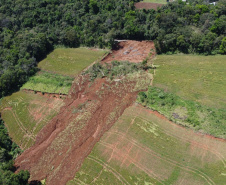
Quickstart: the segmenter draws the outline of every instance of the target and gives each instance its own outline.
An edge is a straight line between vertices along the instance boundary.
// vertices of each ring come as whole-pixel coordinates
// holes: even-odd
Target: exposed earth
[[[142,73],[138,72],[132,73],[116,79],[100,78],[90,81],[88,74],[81,74],[76,77],[69,93],[65,98],[59,112],[37,135],[35,139],[35,144],[16,159],[15,164],[18,170],[27,170],[31,173],[30,181],[39,181],[45,179],[45,183],[50,185],[71,183],[88,184],[83,178],[87,178],[93,177],[88,172],[97,173],[89,183],[105,183],[114,184],[108,176],[100,176],[106,172],[116,177],[115,184],[126,184],[143,183],[164,184],[175,180],[174,173],[182,173],[176,177],[179,183],[210,184],[214,184],[215,179],[212,175],[216,168],[223,174],[225,163],[225,154],[223,148],[225,141],[216,140],[207,136],[204,137],[195,135],[193,131],[188,131],[170,122],[171,126],[165,124],[165,121],[160,127],[156,125],[155,121],[151,122],[145,119],[153,119],[148,115],[153,114],[162,120],[166,121],[166,118],[159,114],[151,111],[134,103],[137,97],[138,92],[146,90],[153,80],[153,76],[151,73],[142,71]],[[150,41],[120,41],[108,56],[107,55],[100,63],[110,63],[115,60],[120,61],[129,61],[133,63],[141,62],[146,59],[149,60],[156,56],[154,43]],[[94,163],[103,167],[99,172],[95,167],[89,165]],[[82,164],[87,167],[86,171],[81,171]],[[218,166],[204,166],[207,164],[215,165],[216,160]],[[132,178],[126,173],[135,174]],[[74,179],[76,173],[82,175],[78,176]],[[202,171],[207,168],[207,173]],[[53,95],[46,94],[45,97]],[[216,179],[221,181],[222,177]],[[118,165],[117,170],[113,169]],[[169,131],[168,126],[173,132]]]
[[[104,133],[109,129],[122,114],[126,108],[132,104],[135,100],[138,92],[147,88],[151,81],[152,76],[148,73],[135,73],[117,81],[109,81],[106,79],[97,79],[93,82],[90,82],[88,77],[80,75],[74,82],[68,96],[64,101],[65,105],[61,109],[58,115],[40,131],[36,138],[35,146],[33,146],[16,159],[16,165],[20,169],[29,170],[31,176],[30,180],[41,180],[46,179],[46,184],[64,184],[69,180],[73,178],[76,171],[78,171],[83,161],[88,155]]]
[[[112,53],[111,53],[105,57],[102,61],[104,63],[110,63],[113,61],[128,61],[134,63],[136,63],[141,62],[147,58],[154,57],[156,53],[155,51],[154,42],[152,41],[133,41],[130,40],[126,41],[121,41],[117,44],[116,45],[114,49],[113,47]]]

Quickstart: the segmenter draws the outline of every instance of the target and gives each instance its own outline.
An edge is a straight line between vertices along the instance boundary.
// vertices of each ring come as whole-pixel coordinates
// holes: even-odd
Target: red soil
[[[139,2],[135,4],[136,9],[152,9],[157,10],[158,6],[160,9],[164,4],[153,3],[143,2]]]
[[[51,185],[60,184],[66,184],[67,181],[73,178],[75,174],[79,169],[84,160],[89,154],[94,146],[106,131],[110,129],[117,119],[121,116],[125,109],[135,101],[138,92],[134,92],[136,82],[131,81],[126,83],[110,82],[106,81],[106,79],[98,79],[93,83],[89,82],[87,78],[83,76],[78,76],[75,81],[67,98],[64,100],[65,106],[61,107],[60,113],[42,129],[37,136],[35,144],[16,159],[15,165],[18,167],[18,170],[29,170],[31,176],[30,181],[46,179],[46,183]]]
[[[152,41],[133,41],[129,40],[127,41],[122,41],[117,44],[110,54],[105,57],[102,61],[103,62],[110,63],[110,62],[115,60],[120,61],[129,61],[133,63],[136,63],[141,62],[149,56],[149,52],[150,54],[152,49],[152,56],[149,57],[153,57],[155,55],[155,51],[154,42]]]

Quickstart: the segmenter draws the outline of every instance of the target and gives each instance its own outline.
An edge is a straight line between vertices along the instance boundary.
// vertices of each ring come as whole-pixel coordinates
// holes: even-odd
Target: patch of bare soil
[[[161,8],[164,4],[154,3],[143,2],[139,2],[135,4],[136,9],[152,9],[157,10],[157,8]]]
[[[111,62],[116,60],[119,61],[128,61],[133,63],[137,63],[141,62],[147,58],[150,57],[154,57],[156,53],[155,51],[154,42],[152,41],[135,41],[129,40],[127,41],[122,41],[117,43],[110,54],[105,57],[102,61],[104,63],[111,63]]]
[[[54,185],[57,184],[66,184],[67,181],[73,178],[75,174],[79,169],[84,160],[89,154],[94,146],[106,131],[110,129],[111,127],[122,114],[126,108],[132,104],[135,100],[138,92],[146,89],[150,83],[151,79],[150,74],[143,72],[127,76],[119,81],[110,81],[106,79],[97,79],[93,82],[90,83],[87,76],[78,76],[75,80],[69,93],[68,97],[64,100],[65,106],[61,107],[60,113],[42,129],[37,136],[35,144],[16,159],[15,164],[18,168],[18,170],[29,170],[31,176],[30,180],[33,181],[46,179],[46,184]]]

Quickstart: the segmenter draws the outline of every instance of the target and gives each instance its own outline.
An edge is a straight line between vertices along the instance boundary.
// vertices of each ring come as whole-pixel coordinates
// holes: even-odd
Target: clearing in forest
[[[225,156],[226,158],[226,144],[225,140],[216,139],[205,135],[198,134],[189,129],[184,128],[169,121],[159,114],[136,104],[126,109],[122,116],[118,120],[109,131],[107,131],[94,148],[89,156],[85,160],[80,170],[76,173],[75,178],[67,183],[68,185],[81,184],[159,184],[173,184],[200,185],[204,184],[215,185],[215,184],[222,185],[225,183],[226,166]]]
[[[151,9],[158,10],[156,9],[160,8],[165,4],[167,4],[166,0],[145,0],[140,2],[139,2],[135,4],[136,9]]]
[[[0,110],[2,119],[3,119],[8,130],[10,136],[14,142],[20,146],[20,148],[25,149],[29,148],[33,144],[34,144],[37,133],[59,112],[61,106],[65,105],[64,104],[62,99],[35,94],[32,92],[30,93],[26,92],[20,91],[15,93],[10,96],[6,97],[1,101],[1,105]]]
[[[48,55],[46,59],[42,60],[38,65],[38,67],[42,70],[59,74],[71,76],[75,76],[77,75],[88,66],[95,61],[100,60],[107,52],[106,50],[102,50],[85,48],[58,48]]]
[[[154,81],[153,85],[155,86],[176,94],[185,99],[196,101],[204,105],[209,106],[216,108],[225,108],[226,106],[226,62],[226,56],[222,55],[210,56],[186,55],[158,55],[153,63],[157,66],[154,77]]]
[[[142,0],[144,1],[140,1],[143,2],[156,3],[163,4],[167,4],[167,0]]]

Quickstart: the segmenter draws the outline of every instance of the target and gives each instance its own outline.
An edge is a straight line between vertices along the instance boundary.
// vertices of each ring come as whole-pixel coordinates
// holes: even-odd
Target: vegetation
[[[34,76],[29,78],[28,82],[27,82],[20,88],[22,89],[26,89],[36,91],[38,91],[50,93],[64,94],[68,94],[72,84],[72,82],[74,78],[66,76],[59,75],[46,72],[39,72],[38,74]]]
[[[156,3],[162,4],[166,4],[167,2],[167,0],[143,0],[142,2]]]
[[[23,170],[16,174],[14,173],[16,169],[15,168],[13,165],[14,164],[13,159],[15,159],[16,156],[22,152],[18,146],[14,143],[11,140],[1,118],[0,119],[0,184],[7,185],[13,185],[24,184],[22,185],[28,184],[28,180],[30,176],[28,171],[23,171]]]
[[[52,52],[43,60],[38,64],[38,67],[42,70],[51,72],[64,75],[75,76],[88,66],[95,61],[96,61],[102,57],[106,52],[106,50],[93,50],[86,48],[57,48]]]
[[[148,107],[159,112],[164,115],[169,119],[174,122],[189,127],[195,128],[195,129],[214,136],[222,138],[226,138],[226,127],[225,123],[226,117],[226,113],[225,109],[217,109],[203,106],[198,103],[188,100],[184,100],[178,96],[171,93],[164,92],[164,91],[155,87],[149,87],[148,91],[139,93],[138,100],[143,105]]]
[[[222,56],[218,55],[214,56],[183,55],[158,55],[153,63],[158,66],[155,72],[153,84],[155,86],[176,94],[182,98],[198,102],[204,105],[209,106],[215,108],[226,108],[226,96],[225,98],[226,90],[226,62],[226,56]]]
[[[147,70],[149,67],[146,60],[145,60],[141,63],[131,63],[127,61],[120,62],[116,61],[112,61],[111,64],[103,64],[97,63],[95,64],[86,71],[85,72],[84,74],[89,74],[90,78],[90,79],[92,82],[95,78],[106,77],[110,78],[112,80],[113,78],[122,77],[130,73],[136,72],[142,70]]]
[[[134,3],[139,1],[123,0],[72,0],[55,0],[51,1],[47,0],[42,1],[34,0],[20,1],[2,0],[0,10],[0,92],[0,97],[5,96],[19,88],[23,83],[27,81],[29,76],[33,75],[37,70],[37,62],[41,61],[57,45],[63,45],[67,47],[89,46],[108,47],[112,47],[115,38],[120,39],[155,40],[158,53],[174,53],[178,52],[208,54],[225,54],[225,15],[226,5],[225,0],[220,0],[216,6],[210,5],[202,1],[191,1],[189,5],[181,1],[167,4],[157,11],[153,10],[135,10]]]
[[[166,120],[158,117],[142,106],[134,105],[125,110],[123,114],[113,126],[110,130],[106,132],[83,163],[82,167],[76,174],[74,179],[68,182],[68,185],[79,184],[101,184],[105,183],[110,184],[177,184],[183,183],[188,184],[216,184],[223,185],[225,181],[224,171],[225,143],[220,141],[198,135],[191,130],[176,126],[170,123]]]
[[[47,97],[38,95],[34,93],[29,93],[21,91],[14,93],[10,96],[6,97],[1,101],[0,108],[1,116],[7,126],[8,131],[11,137],[16,144],[20,146],[20,148],[24,150],[28,148],[33,144],[34,144],[37,133],[59,112],[60,107],[64,105],[63,100],[59,98]]]

